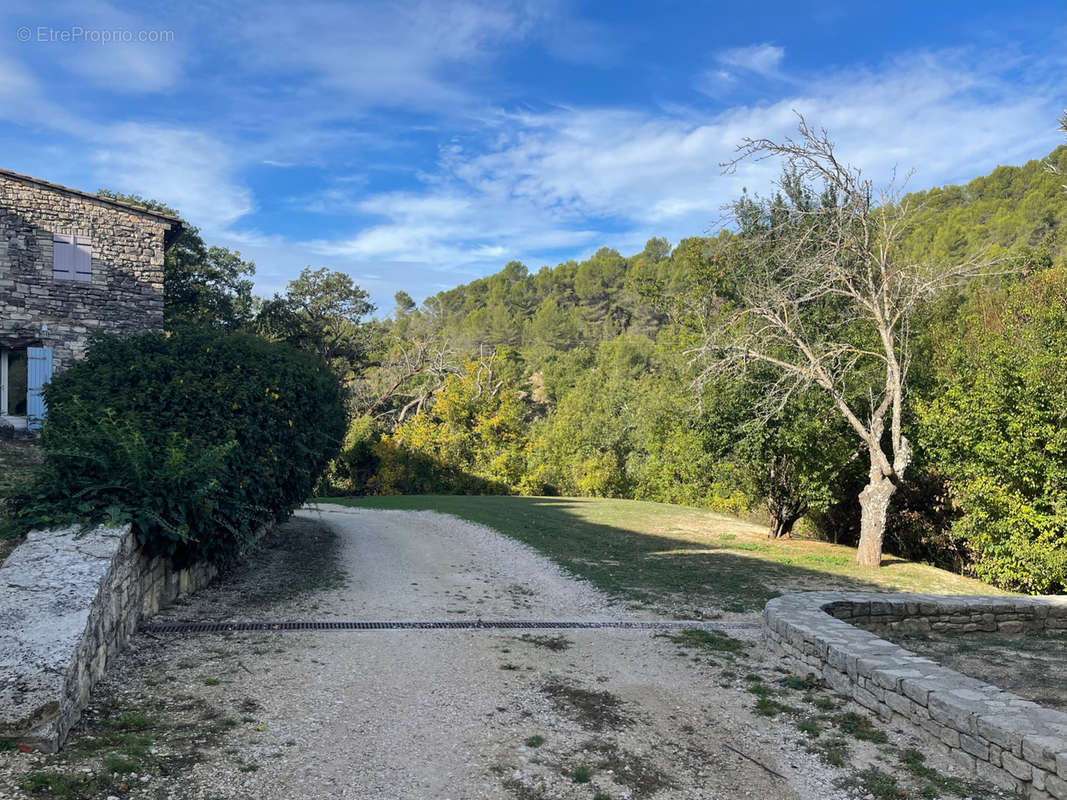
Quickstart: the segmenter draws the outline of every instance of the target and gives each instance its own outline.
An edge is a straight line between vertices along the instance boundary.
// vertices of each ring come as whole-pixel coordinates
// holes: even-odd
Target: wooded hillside
[[[780,535],[805,518],[804,531],[847,543],[857,536],[858,510],[854,497],[863,480],[855,444],[823,397],[797,395],[772,419],[751,414],[759,382],[723,383],[695,389],[693,356],[709,307],[729,295],[733,267],[719,246],[731,233],[712,238],[650,239],[642,252],[627,257],[604,247],[583,263],[572,261],[531,272],[522,263],[510,262],[498,273],[429,297],[418,309],[402,292],[391,317],[366,327],[371,364],[353,385],[353,423],[342,460],[330,476],[336,490],[354,493],[484,492],[623,497],[682,503],[769,517]],[[902,199],[914,212],[902,245],[903,256],[919,262],[947,262],[983,255],[1012,270],[1006,275],[974,281],[923,309],[921,329],[911,331],[917,352],[910,380],[919,411],[905,422],[916,451],[916,466],[893,502],[886,547],[899,553],[974,572],[1004,586],[1046,591],[1063,587],[1067,565],[1048,554],[1062,551],[1067,530],[1063,398],[1066,350],[1054,332],[1067,329],[1063,179],[1047,170],[1046,161],[1067,169],[1067,147],[1060,147],[1047,160],[1000,168],[967,184],[913,193]],[[1031,430],[1022,440],[986,439],[981,428],[1014,425]],[[1012,459],[1036,460],[1045,477],[1037,481]],[[1013,400],[1007,386],[1027,386],[1040,395]],[[1040,317],[1047,336],[1028,329],[1025,314]]]
[[[739,302],[738,288],[759,259],[742,258],[747,223],[774,226],[793,214],[840,208],[840,199],[808,190],[786,172],[779,196],[739,198],[739,227],[712,237],[691,237],[674,244],[656,237],[630,257],[604,247],[587,260],[529,271],[523,263],[511,262],[498,273],[429,297],[420,307],[402,291],[390,316],[371,321],[367,294],[342,273],[305,269],[283,294],[266,301],[251,296],[252,263],[223,248],[208,248],[193,228],[168,250],[165,285],[167,325],[246,328],[314,353],[329,363],[346,386],[350,424],[342,452],[319,488],[332,494],[493,493],[618,497],[694,505],[767,520],[775,537],[796,531],[850,545],[859,538],[859,493],[867,479],[863,448],[825,392],[785,391],[768,407],[767,393],[782,390],[773,372],[753,363],[740,372],[698,380],[709,329]],[[893,262],[932,270],[973,259],[992,266],[983,276],[954,285],[914,311],[902,332],[910,346],[906,401],[900,415],[909,458],[906,478],[897,480],[885,532],[885,548],[900,555],[968,572],[1004,587],[1040,593],[1067,587],[1067,235],[1065,223],[1067,147],[1059,147],[1046,159],[998,169],[969,183],[898,196],[889,212],[909,221],[894,245]],[[842,309],[830,302],[821,312],[832,325]],[[867,383],[859,379],[849,390],[861,404]]]

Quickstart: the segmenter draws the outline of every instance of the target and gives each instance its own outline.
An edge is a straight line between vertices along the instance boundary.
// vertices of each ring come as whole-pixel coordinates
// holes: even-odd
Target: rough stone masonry
[[[766,644],[794,671],[822,679],[837,691],[889,721],[925,739],[929,746],[957,764],[963,771],[1031,800],[1067,800],[1067,714],[1048,708],[952,670],[876,636],[869,628],[898,627],[958,634],[981,632],[1064,631],[1067,627],[1067,597],[957,596],[831,592],[810,592],[777,597],[766,604],[762,626]]]
[[[54,369],[60,370],[82,356],[91,332],[124,334],[163,329],[163,268],[165,243],[183,226],[179,218],[0,169],[0,349],[52,348]],[[64,280],[54,277],[53,236],[58,235],[85,237],[91,247],[91,276],[89,280]]]
[[[0,567],[0,737],[49,752],[59,750],[88,700],[91,688],[103,675],[109,661],[123,648],[140,621],[180,596],[205,586],[217,574],[214,566],[203,562],[186,569],[175,569],[165,557],[145,557],[128,525],[122,528],[64,529],[32,532]]]

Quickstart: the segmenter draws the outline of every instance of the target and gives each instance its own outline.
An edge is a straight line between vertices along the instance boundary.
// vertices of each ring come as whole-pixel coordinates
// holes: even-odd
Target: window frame
[[[82,234],[53,232],[52,237],[52,276],[54,280],[92,283],[92,237]]]
[[[20,419],[29,418],[29,350],[22,348],[0,348],[0,418],[9,419]],[[26,412],[22,414],[11,413],[10,378],[10,364],[9,357],[12,352],[25,352],[25,357],[27,384]]]

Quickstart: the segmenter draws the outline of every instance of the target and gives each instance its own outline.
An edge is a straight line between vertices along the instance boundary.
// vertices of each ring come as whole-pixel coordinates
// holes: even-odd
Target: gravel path
[[[152,748],[153,766],[124,780],[122,798],[364,798],[368,800],[473,800],[477,798],[742,798],[826,800],[848,796],[832,784],[842,774],[800,749],[796,730],[756,714],[742,675],[761,670],[770,680],[777,677],[753,645],[737,656],[691,650],[649,630],[575,630],[538,636],[490,630],[405,630],[149,637],[139,634],[95,694],[94,704],[72,741],[94,742],[110,709],[148,709],[162,730]],[[640,619],[528,548],[481,526],[430,512],[371,511],[319,506],[284,526],[296,548],[282,546],[239,579],[201,593],[156,620],[276,619]],[[332,555],[290,587],[301,558],[300,543],[322,535],[321,525],[334,532]],[[0,759],[0,786],[33,768],[57,766],[43,756]],[[348,574],[343,582],[330,566],[335,556]],[[0,796],[21,796],[10,782]]]
[[[330,524],[343,534],[342,557],[350,578],[347,590],[331,597],[321,606],[326,615],[359,619],[389,619],[428,620],[458,617],[589,620],[615,618],[618,614],[595,588],[568,575],[526,546],[485,527],[433,512],[379,511],[321,505],[319,511],[301,512],[300,516]]]

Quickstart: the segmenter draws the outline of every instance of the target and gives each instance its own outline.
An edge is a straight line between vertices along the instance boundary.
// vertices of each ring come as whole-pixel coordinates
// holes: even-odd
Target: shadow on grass
[[[634,518],[670,514],[670,507],[626,501],[601,501],[617,503],[620,525],[587,520],[579,510],[587,501],[549,497],[420,495],[347,498],[324,498],[320,500],[362,508],[441,511],[489,527],[527,544],[616,598],[685,616],[697,616],[713,607],[728,611],[760,610],[766,601],[782,593],[779,587],[826,588],[885,592],[885,586],[851,576],[835,574],[794,563],[804,559],[803,553],[787,559],[793,563],[779,563],[765,558],[740,555],[738,551],[753,550],[751,540],[731,543],[729,534],[706,541],[688,541],[672,535],[633,531]],[[828,556],[812,554],[815,565]],[[678,513],[693,512],[683,508]]]

